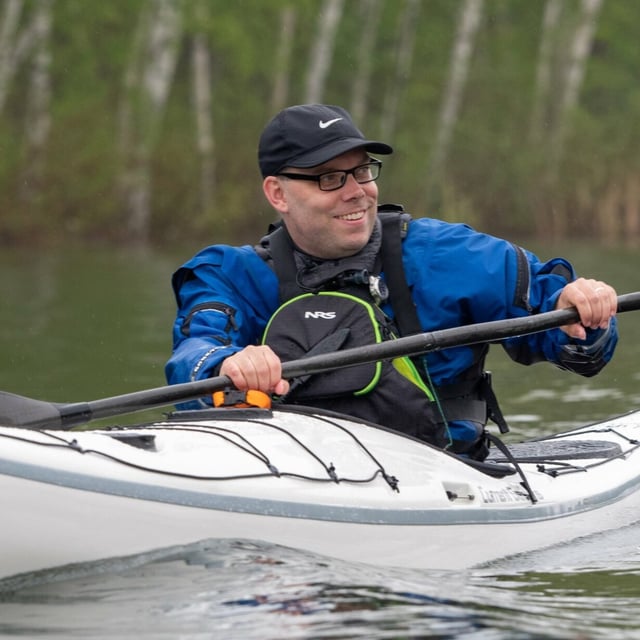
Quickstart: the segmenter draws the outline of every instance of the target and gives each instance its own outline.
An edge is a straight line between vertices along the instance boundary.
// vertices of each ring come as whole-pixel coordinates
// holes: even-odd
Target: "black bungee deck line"
[[[525,317],[486,322],[423,333],[374,344],[310,356],[282,364],[282,376],[287,379],[326,372],[336,369],[404,356],[414,356],[453,347],[466,346],[483,342],[497,342],[509,338],[540,332],[576,322],[579,318],[576,308],[567,308]],[[166,406],[201,398],[231,386],[228,376],[217,376],[212,378],[149,389],[86,402],[70,403],[54,403],[0,391],[0,425],[14,427],[38,429],[66,429],[98,419]],[[618,313],[640,309],[640,292],[634,292],[618,296]]]

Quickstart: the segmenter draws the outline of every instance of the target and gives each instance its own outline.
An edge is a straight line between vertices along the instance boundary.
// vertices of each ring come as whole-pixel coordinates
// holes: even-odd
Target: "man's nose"
[[[343,191],[348,198],[361,197],[364,193],[363,185],[357,182],[353,174],[349,174],[343,187]]]

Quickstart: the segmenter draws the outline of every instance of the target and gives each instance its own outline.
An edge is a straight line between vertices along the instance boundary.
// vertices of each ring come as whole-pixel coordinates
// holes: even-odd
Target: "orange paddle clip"
[[[212,396],[214,407],[239,408],[258,408],[271,409],[271,397],[267,394],[258,390],[252,390],[242,391],[234,389],[215,391]]]

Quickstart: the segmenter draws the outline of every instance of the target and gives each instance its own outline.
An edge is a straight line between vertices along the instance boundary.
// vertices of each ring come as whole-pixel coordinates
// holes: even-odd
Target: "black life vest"
[[[297,284],[293,244],[284,226],[277,227],[268,235],[269,258],[278,277],[281,307],[275,312],[264,334],[263,342],[270,345],[284,362],[314,353],[358,346],[422,332],[413,300],[405,277],[402,260],[402,240],[406,234],[411,217],[399,205],[381,205],[378,214],[382,227],[382,243],[376,262],[374,280],[384,268],[385,280],[394,317],[393,322],[383,313],[369,287],[346,282],[329,284],[317,293],[308,293]],[[483,367],[488,345],[478,345],[474,350],[474,364],[458,383],[432,390],[421,358],[399,358],[394,361],[355,366],[292,381],[292,389],[284,401],[327,408],[375,422],[419,438],[440,447],[451,445],[447,427],[448,420],[470,420],[484,425],[488,417],[501,416]]]

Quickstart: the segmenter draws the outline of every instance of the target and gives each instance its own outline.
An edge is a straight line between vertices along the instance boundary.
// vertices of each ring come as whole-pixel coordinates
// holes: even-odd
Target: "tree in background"
[[[375,47],[381,14],[382,0],[360,0],[360,11],[362,18],[361,36],[356,51],[357,60],[355,77],[354,77],[349,110],[355,122],[364,120],[367,108],[376,52]]]
[[[552,205],[558,185],[559,173],[566,145],[572,113],[577,107],[580,89],[583,82],[596,28],[596,24],[603,0],[582,0],[577,12],[565,14],[563,21],[563,3],[558,0],[547,0],[544,14],[538,59],[534,100],[531,118],[530,143],[538,149],[541,158],[540,187],[536,200],[547,203],[537,208],[537,225],[539,230],[555,235],[564,235],[568,223],[567,216],[559,214],[559,209]]]
[[[293,45],[296,23],[297,12],[293,5],[286,5],[281,8],[278,44],[274,64],[274,76],[273,87],[270,104],[270,109],[272,113],[276,113],[285,107],[288,101]]]
[[[311,52],[306,85],[305,102],[310,103],[321,102],[325,93],[325,87],[331,66],[335,40],[338,26],[341,19],[344,6],[344,0],[327,0],[318,14],[318,26]]]
[[[173,81],[182,35],[181,3],[177,0],[150,0],[141,11],[135,32],[130,61],[124,75],[124,89],[121,96],[119,136],[122,159],[122,169],[120,173],[122,195],[129,238],[133,243],[148,244],[151,222],[151,157],[157,137],[161,135],[160,126]]]
[[[25,8],[23,0],[6,0],[0,33],[0,114],[6,102],[11,83],[22,64],[27,67],[25,94],[23,159],[19,174],[19,202],[24,211],[29,212],[41,196],[41,188],[46,168],[46,151],[51,122],[51,84],[50,69],[52,53],[50,39],[53,0],[41,0],[35,7],[24,26],[20,28],[19,22]]]
[[[475,37],[480,25],[483,8],[483,0],[465,0],[461,7],[456,33],[453,43],[449,76],[439,117],[437,131],[431,152],[426,183],[427,201],[431,200],[431,192],[435,184],[441,183],[451,140],[459,113],[466,81],[475,44]]]
[[[390,139],[394,136],[398,116],[399,106],[405,94],[406,85],[409,81],[413,57],[420,4],[419,0],[405,0],[404,5],[398,17],[395,48],[395,61],[392,79],[389,86],[384,95],[382,115],[379,136],[385,139]]]
[[[193,81],[192,85],[193,89],[192,96],[195,125],[195,144],[198,154],[198,159],[200,167],[199,178],[200,205],[203,212],[213,209],[215,202],[215,163],[213,113],[212,109],[213,101],[213,76],[211,48],[207,37],[200,27],[207,24],[209,20],[208,6],[206,0],[196,0],[195,5],[195,18],[196,30],[191,37],[191,57]]]

